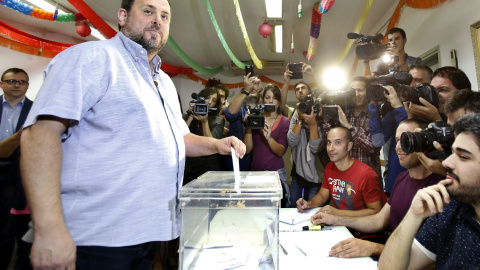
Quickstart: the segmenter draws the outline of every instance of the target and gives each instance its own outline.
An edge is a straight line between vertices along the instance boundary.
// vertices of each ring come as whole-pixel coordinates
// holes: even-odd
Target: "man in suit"
[[[11,259],[14,248],[15,236],[19,242],[22,233],[26,232],[30,218],[21,182],[19,167],[19,158],[20,154],[19,147],[21,130],[30,109],[32,105],[32,101],[25,97],[29,84],[29,79],[28,75],[24,70],[17,68],[9,68],[2,75],[0,85],[4,93],[0,98],[0,205],[0,269],[6,269]],[[24,248],[29,249],[24,242],[20,242],[17,263],[24,262],[28,263],[28,251],[24,252]],[[26,258],[23,258],[22,254],[26,254]]]

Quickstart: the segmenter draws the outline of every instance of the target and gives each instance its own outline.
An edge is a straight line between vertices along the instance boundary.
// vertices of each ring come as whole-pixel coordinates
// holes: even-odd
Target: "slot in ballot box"
[[[278,269],[278,218],[282,189],[277,172],[240,172],[239,185],[235,185],[234,172],[215,172],[211,171],[204,174],[180,189],[179,196],[181,211],[181,231],[179,252],[180,256],[180,269],[274,269]]]

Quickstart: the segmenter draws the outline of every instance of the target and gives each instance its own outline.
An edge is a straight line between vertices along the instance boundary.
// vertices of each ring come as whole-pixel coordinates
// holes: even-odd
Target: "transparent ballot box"
[[[180,269],[209,269],[278,269],[278,218],[282,189],[277,172],[241,172],[236,186],[234,172],[208,172],[181,188],[179,195],[181,211],[180,262]]]

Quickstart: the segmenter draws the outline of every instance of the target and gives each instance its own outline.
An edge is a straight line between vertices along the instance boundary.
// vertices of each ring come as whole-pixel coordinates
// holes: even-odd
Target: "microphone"
[[[356,33],[348,33],[347,36],[348,39],[356,39],[364,37],[364,35]]]
[[[193,93],[192,92],[191,97],[196,100],[198,97],[197,93]]]

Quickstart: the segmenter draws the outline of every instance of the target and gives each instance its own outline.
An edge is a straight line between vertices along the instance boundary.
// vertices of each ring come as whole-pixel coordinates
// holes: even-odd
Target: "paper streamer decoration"
[[[58,52],[55,52],[46,50],[32,46],[28,45],[0,36],[0,46],[2,46],[10,49],[13,50],[37,56],[47,57],[48,58],[52,58],[58,54]]]
[[[369,14],[371,8],[375,0],[368,0],[365,4],[361,14],[352,32],[356,33],[360,33],[363,26]],[[340,64],[344,59],[348,53],[354,43],[355,40],[349,38],[338,58],[337,59],[337,64]]]
[[[224,38],[222,33],[217,22],[211,7],[209,0],[205,0],[205,3],[212,22],[219,38],[225,50],[229,56],[232,61],[234,62],[237,67],[241,69],[245,69],[245,64],[238,60],[230,49]]]
[[[224,66],[220,66],[216,68],[212,69],[207,68],[202,66],[197,63],[187,55],[185,53],[178,45],[171,36],[170,36],[167,42],[167,45],[174,51],[176,55],[180,57],[183,62],[184,62],[190,67],[201,73],[205,74],[209,74],[209,75],[218,73],[222,71]]]
[[[68,2],[74,6],[79,12],[85,16],[85,18],[89,20],[98,30],[101,33],[108,39],[112,38],[113,37],[117,34],[117,32],[101,19],[84,1],[80,0],[68,0]]]
[[[37,18],[51,21],[64,22],[70,22],[82,20],[86,19],[79,13],[57,14],[40,9],[29,5],[22,2],[18,0],[0,0],[0,4],[19,12],[29,16]],[[56,13],[58,12],[56,9]]]
[[[258,69],[263,69],[267,62],[259,60],[254,51],[251,44],[243,19],[238,0],[233,0],[236,9],[236,13],[239,23],[240,28],[241,28],[246,45],[249,53],[255,65]]]
[[[313,59],[316,53],[318,42],[318,37],[320,32],[321,24],[321,20],[322,14],[327,13],[331,8],[336,0],[323,0],[320,2],[315,3],[313,9],[312,14],[312,18],[309,45],[306,58],[309,62]]]

